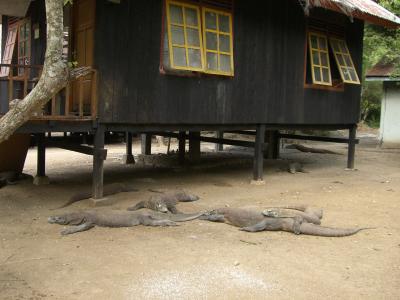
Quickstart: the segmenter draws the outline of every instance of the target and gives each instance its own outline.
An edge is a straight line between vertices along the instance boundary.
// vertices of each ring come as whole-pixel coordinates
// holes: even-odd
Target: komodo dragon
[[[321,224],[321,220],[323,216],[323,210],[319,208],[302,205],[296,205],[290,206],[273,207],[270,207],[264,210],[262,214],[267,217],[284,218],[300,216],[307,222],[319,225]],[[295,209],[295,212],[291,211]]]
[[[296,234],[302,234],[329,237],[342,237],[352,235],[364,229],[371,229],[369,228],[352,228],[346,229],[325,227],[305,222],[301,216],[290,217],[286,218],[266,217],[260,211],[249,210],[238,208],[220,208],[205,214],[199,219],[217,222],[223,222],[240,228],[240,230],[250,232],[256,232],[265,230],[268,231],[283,231],[292,232]]]
[[[138,189],[128,186],[122,183],[111,183],[113,184],[106,185],[104,186],[103,195],[104,197],[108,196],[123,192],[134,192],[138,191]],[[76,202],[83,200],[88,199],[92,197],[92,192],[90,191],[83,191],[73,195],[67,202],[59,207],[53,209],[51,210],[64,208]]]
[[[181,213],[177,210],[176,206],[178,202],[190,202],[198,200],[199,198],[198,196],[188,193],[184,191],[179,191],[177,192],[171,192],[159,194],[151,196],[148,200],[141,201],[135,205],[128,208],[127,210],[134,211],[142,208],[146,208],[163,213],[170,212],[174,214]]]
[[[165,214],[151,211],[131,212],[119,210],[108,210],[94,209],[80,212],[64,213],[66,214],[48,217],[48,223],[64,225],[74,225],[60,232],[63,235],[71,234],[88,230],[96,226],[107,227],[131,227],[139,225],[150,226],[177,226],[177,222],[183,222],[193,220],[198,218],[204,213],[184,214]]]

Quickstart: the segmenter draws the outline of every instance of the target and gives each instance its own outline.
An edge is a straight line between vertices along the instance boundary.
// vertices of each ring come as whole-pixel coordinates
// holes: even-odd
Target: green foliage
[[[364,41],[364,70],[368,70],[380,61],[388,63],[398,60],[400,56],[400,29],[389,29],[379,26],[368,24],[365,25]],[[400,15],[400,0],[382,0],[378,3],[397,15]],[[392,75],[400,78],[400,61],[396,61],[396,73]]]
[[[364,35],[364,55],[363,59],[364,71],[363,78],[365,78],[365,72],[372,68],[376,64],[379,62],[388,63],[395,63],[395,70],[392,75],[394,77],[400,77],[400,30],[390,29],[379,26],[368,24],[366,23]],[[382,82],[367,82],[363,79],[361,111],[361,120],[363,121],[372,127],[379,127],[380,117],[380,110],[382,95]],[[378,3],[397,15],[400,15],[400,0],[382,0]]]
[[[64,5],[70,4],[71,6],[73,4],[73,0],[64,0]]]

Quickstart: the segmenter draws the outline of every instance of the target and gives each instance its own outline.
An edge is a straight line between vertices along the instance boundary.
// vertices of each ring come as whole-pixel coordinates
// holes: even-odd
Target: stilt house
[[[388,27],[400,26],[400,19],[371,0],[296,0],[266,1],[216,0],[74,0],[72,5],[66,5],[64,16],[65,59],[80,66],[91,66],[92,73],[72,82],[52,98],[20,131],[38,136],[38,176],[44,176],[45,150],[44,132],[92,132],[95,137],[94,148],[60,142],[59,147],[94,155],[94,198],[102,198],[104,147],[104,134],[109,131],[142,133],[147,137],[155,133],[179,137],[182,151],[185,140],[190,139],[192,154],[198,151],[200,142],[235,143],[222,138],[207,138],[200,135],[202,130],[223,131],[251,130],[256,131],[254,175],[255,180],[262,179],[262,157],[264,145],[268,144],[269,152],[276,155],[277,142],[283,135],[278,131],[286,129],[317,129],[322,130],[349,129],[349,138],[335,141],[349,143],[349,156],[348,167],[353,167],[356,127],[360,113],[360,80],[362,65],[363,31],[365,21]],[[46,45],[46,25],[45,0],[0,0],[0,11],[3,28],[2,61],[0,72],[0,113],[7,113],[9,100],[24,97],[34,86],[40,76]],[[147,154],[149,144],[145,140],[144,149]]]

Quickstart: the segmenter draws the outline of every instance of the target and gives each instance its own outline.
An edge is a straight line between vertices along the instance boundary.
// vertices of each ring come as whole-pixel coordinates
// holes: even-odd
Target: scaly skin
[[[164,193],[159,195],[155,195],[151,196],[148,200],[141,201],[135,205],[128,208],[129,211],[134,211],[143,208],[147,208],[156,211],[165,213],[170,212],[174,214],[180,213],[179,212],[176,207],[177,202],[189,202],[198,200],[199,198],[198,196],[181,191],[177,192]]]
[[[64,225],[74,225],[61,232],[62,235],[70,234],[91,229],[95,226],[108,227],[130,227],[139,225],[150,226],[177,226],[176,222],[183,222],[193,220],[198,218],[204,213],[184,214],[166,214],[155,212],[133,212],[118,210],[109,210],[99,209],[95,210],[90,210],[79,212],[68,213],[55,216],[48,217],[48,223]]]
[[[266,217],[260,212],[256,211],[237,208],[221,208],[210,212],[199,218],[206,220],[223,222],[241,228],[240,230],[249,232],[268,231],[283,231],[292,232],[296,234],[302,234],[329,237],[342,237],[352,235],[360,231],[368,228],[334,228],[326,227],[304,222],[304,219],[300,216],[286,218]]]

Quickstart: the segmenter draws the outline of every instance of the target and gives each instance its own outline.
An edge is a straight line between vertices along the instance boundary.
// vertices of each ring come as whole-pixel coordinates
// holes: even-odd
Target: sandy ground
[[[322,224],[340,227],[365,226],[378,227],[346,238],[327,238],[295,235],[283,232],[244,233],[229,225],[200,221],[187,222],[178,227],[160,228],[140,226],[120,229],[96,228],[89,231],[63,237],[59,233],[63,226],[47,224],[47,217],[58,212],[72,211],[89,207],[89,201],[84,201],[55,212],[51,210],[67,201],[70,196],[80,190],[90,188],[91,172],[91,157],[57,149],[49,149],[47,153],[47,172],[51,180],[50,186],[35,187],[29,181],[0,189],[0,299],[280,299],[400,299],[400,152],[395,150],[380,150],[370,143],[364,143],[357,148],[357,171],[345,171],[346,155],[332,155],[308,154],[286,149],[279,161],[265,161],[265,186],[250,185],[252,163],[246,155],[222,154],[217,161],[211,154],[200,166],[180,169],[122,165],[120,159],[124,149],[123,145],[111,145],[105,167],[105,182],[124,182],[135,185],[140,191],[115,195],[115,203],[110,209],[122,209],[151,195],[149,188],[168,189],[183,188],[201,196],[201,201],[180,204],[179,209],[188,212],[223,206],[261,208],[273,205],[302,203],[322,207],[326,211]],[[304,163],[309,172],[292,175],[284,171],[289,159]],[[32,149],[28,155],[25,173],[34,174],[36,166],[36,150]],[[346,149],[343,145],[325,144],[321,147],[345,153]],[[133,152],[138,153],[140,145],[136,144]],[[165,152],[165,147],[157,147],[156,151]]]

